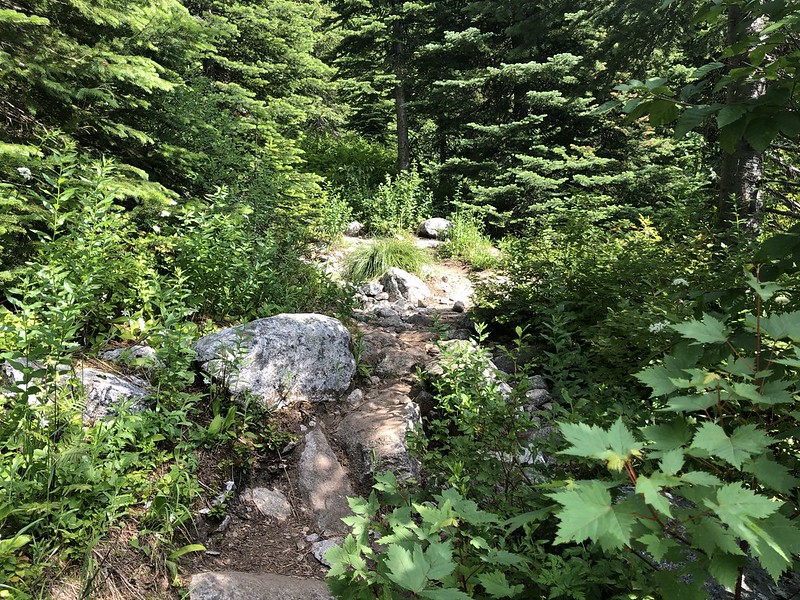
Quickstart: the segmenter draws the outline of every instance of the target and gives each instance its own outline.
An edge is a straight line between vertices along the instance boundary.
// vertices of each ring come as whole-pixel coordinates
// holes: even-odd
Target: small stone
[[[381,379],[379,377],[375,376],[371,376],[370,378],[370,382],[373,386],[377,385],[381,383]]]
[[[465,310],[465,306],[463,302],[461,301],[456,301],[453,306],[452,310],[455,312],[459,313],[463,313]]]
[[[353,405],[358,404],[362,402],[364,398],[364,392],[360,389],[355,389],[347,396],[347,402]]]
[[[305,539],[307,542],[312,543],[316,542],[320,540],[320,536],[315,533],[313,533],[306,536]]]
[[[331,565],[325,558],[325,553],[332,548],[340,544],[342,540],[339,538],[332,538],[334,539],[329,539],[318,541],[312,544],[312,554],[319,562],[327,567],[331,567]]]
[[[381,292],[374,297],[376,301],[388,301],[389,299],[389,294],[386,292]]]
[[[246,490],[243,495],[245,499],[253,503],[258,511],[263,515],[274,518],[280,522],[286,521],[292,515],[291,506],[285,496],[279,491],[261,487],[250,490]]]
[[[353,221],[349,223],[345,229],[344,235],[348,237],[355,237],[359,235],[362,231],[365,225],[357,221]]]

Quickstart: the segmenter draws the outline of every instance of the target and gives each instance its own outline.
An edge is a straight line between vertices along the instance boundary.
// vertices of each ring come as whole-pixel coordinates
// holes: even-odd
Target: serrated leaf
[[[675,126],[674,135],[675,139],[680,139],[686,136],[691,131],[701,125],[714,110],[714,108],[709,106],[693,107],[687,109],[682,112]]]
[[[601,482],[591,481],[577,489],[549,495],[564,508],[555,514],[559,522],[556,543],[582,542],[588,539],[601,544],[607,548],[620,548],[630,543],[631,529],[635,521],[630,511],[622,504],[612,504],[610,493]]]
[[[724,323],[708,314],[704,314],[702,321],[693,320],[682,323],[669,325],[672,329],[679,333],[685,338],[693,340],[699,343],[723,343],[727,341],[729,333]]]
[[[757,549],[762,545],[763,533],[758,531],[756,520],[765,518],[776,512],[780,506],[780,504],[743,487],[741,483],[727,484],[718,489],[716,495],[716,503],[708,499],[704,500],[704,504],[715,512],[722,522],[726,525],[736,534],[747,541]]]
[[[391,544],[388,548],[386,553],[387,557],[385,563],[388,570],[387,577],[403,589],[416,593],[420,592],[425,588],[427,581],[425,575],[428,565],[419,546],[414,546],[414,553],[396,544]]]
[[[702,471],[691,471],[683,474],[680,479],[684,482],[699,486],[712,487],[716,487],[722,485],[722,481],[712,474]]]
[[[678,389],[671,380],[671,373],[663,366],[649,367],[635,374],[635,378],[645,385],[652,389],[651,397],[655,397],[668,394]]]
[[[425,550],[424,554],[429,564],[429,568],[426,575],[429,580],[440,581],[452,573],[456,566],[452,557],[453,551],[452,542],[448,541],[444,542],[432,542]]]
[[[660,562],[667,553],[673,548],[677,546],[673,540],[667,536],[657,536],[652,534],[648,534],[643,536],[639,537],[638,541],[646,546],[646,550],[655,558],[655,560]]]
[[[565,438],[572,446],[560,453],[598,459],[605,461],[609,469],[620,472],[631,456],[640,455],[641,443],[637,442],[620,418],[606,431],[599,427],[585,424],[560,423],[559,426]]]
[[[492,572],[486,573],[478,575],[478,579],[488,594],[494,598],[505,598],[512,597],[523,591],[524,585],[518,585],[510,586],[504,573],[497,571]]]
[[[738,542],[734,535],[727,529],[722,527],[717,519],[709,518],[705,518],[689,525],[693,543],[709,557],[721,551],[728,554],[744,556],[745,554],[740,547]]]
[[[685,456],[682,448],[676,448],[663,454],[659,463],[660,470],[666,475],[671,476],[677,475],[677,474],[683,467],[685,460]]]
[[[752,455],[761,453],[772,443],[771,439],[752,424],[739,427],[735,429],[732,435],[728,436],[722,428],[715,424],[706,422],[699,428],[690,447],[703,449],[713,456],[717,456],[737,468],[741,467],[742,463]]]
[[[684,412],[703,411],[717,403],[716,394],[706,393],[701,395],[685,396],[678,396],[668,399],[667,406],[657,409],[661,412]]]
[[[744,464],[743,469],[745,472],[753,474],[759,482],[773,490],[779,492],[788,493],[797,486],[800,480],[792,476],[788,468],[782,464],[776,462],[771,454],[766,453],[761,455],[756,459],[748,462]]]
[[[777,293],[783,290],[782,286],[774,282],[761,282],[751,273],[749,271],[745,271],[745,275],[746,281],[749,287],[754,290],[763,301],[768,301]]]
[[[722,128],[738,120],[747,113],[747,107],[743,105],[730,104],[723,107],[717,114],[716,120],[718,128]]]
[[[739,574],[739,568],[745,564],[745,558],[740,556],[735,556],[723,553],[715,553],[711,558],[709,565],[709,574],[720,583],[728,589],[735,589]]]
[[[686,445],[692,439],[692,432],[685,420],[678,420],[671,423],[667,423],[645,427],[640,430],[645,439],[649,440],[649,448],[665,451],[671,451]]]
[[[672,516],[668,500],[660,494],[662,486],[656,479],[652,479],[640,474],[637,480],[635,489],[636,493],[642,494],[646,502],[656,510],[661,513],[671,518]]]
[[[488,564],[504,566],[520,566],[526,562],[526,558],[520,555],[503,550],[494,549],[489,552],[486,555],[482,560]]]
[[[779,340],[788,338],[794,341],[800,341],[800,311],[793,311],[784,313],[771,315],[761,319],[761,329],[774,340]]]
[[[757,557],[762,566],[767,570],[776,583],[780,577],[793,563],[787,558],[800,553],[800,525],[795,521],[790,520],[779,514],[774,514],[760,522],[761,528],[777,548],[770,544],[760,547]]]

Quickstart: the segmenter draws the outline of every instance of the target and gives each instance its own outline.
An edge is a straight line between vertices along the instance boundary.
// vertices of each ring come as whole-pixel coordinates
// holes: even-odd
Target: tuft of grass
[[[412,241],[405,238],[380,238],[365,246],[359,247],[348,256],[345,267],[345,277],[353,283],[358,283],[370,280],[384,274],[390,267],[396,267],[412,273],[419,274],[423,266],[429,262],[429,254],[424,250],[414,245]]]
[[[493,247],[490,239],[483,232],[481,225],[474,215],[464,212],[458,212],[450,217],[453,225],[444,244],[439,247],[439,255],[446,258],[457,258],[462,260],[475,270],[484,270],[495,267],[498,262],[497,252]]]

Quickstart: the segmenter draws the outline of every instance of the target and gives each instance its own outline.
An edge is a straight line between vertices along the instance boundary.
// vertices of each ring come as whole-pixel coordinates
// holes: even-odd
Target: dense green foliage
[[[254,457],[287,441],[269,416],[231,403],[214,385],[194,377],[192,342],[215,326],[287,312],[350,313],[349,293],[312,264],[313,242],[335,242],[353,219],[376,239],[351,257],[348,278],[358,282],[381,275],[390,265],[418,271],[425,255],[405,239],[425,217],[450,215],[454,224],[438,253],[490,272],[477,287],[475,317],[486,323],[475,341],[441,345],[443,374],[426,382],[436,401],[412,443],[423,468],[420,483],[381,475],[370,498],[353,500],[352,534],[331,555],[330,585],[341,597],[502,598],[609,598],[704,597],[707,578],[728,587],[738,600],[749,556],[773,578],[800,568],[798,421],[800,264],[797,69],[800,6],[796,0],[542,1],[218,0],[0,0],[0,359],[22,379],[0,384],[0,598],[45,598],[61,572],[79,577],[82,598],[101,592],[98,554],[120,529],[136,532],[129,544],[153,570],[176,580],[179,556],[196,550],[183,531],[203,491],[198,457],[209,451],[227,453],[208,485],[220,487],[224,466],[247,470]],[[144,412],[121,410],[114,420],[85,423],[78,374],[99,349],[136,342],[151,344],[159,362],[129,366],[156,389]],[[508,346],[513,374],[494,372],[488,345]],[[542,375],[551,389],[546,406],[530,403],[532,375]]]

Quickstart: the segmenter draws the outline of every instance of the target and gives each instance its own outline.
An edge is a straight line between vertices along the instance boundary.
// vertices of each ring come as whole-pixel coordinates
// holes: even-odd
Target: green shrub
[[[432,201],[432,194],[424,187],[424,183],[416,170],[402,173],[393,179],[387,176],[386,181],[379,186],[372,199],[362,215],[371,232],[378,235],[388,235],[413,231],[428,215]]]
[[[411,273],[420,274],[422,267],[429,262],[430,257],[426,251],[418,247],[410,240],[406,238],[384,238],[375,240],[366,245],[356,249],[346,258],[345,276],[348,280],[357,283],[369,280],[380,276],[392,267],[400,268]]]
[[[492,268],[497,265],[498,259],[490,239],[484,233],[480,221],[472,214],[465,211],[454,213],[450,218],[453,227],[449,230],[445,243],[439,247],[439,254],[446,258],[452,257],[461,259],[477,271]]]

